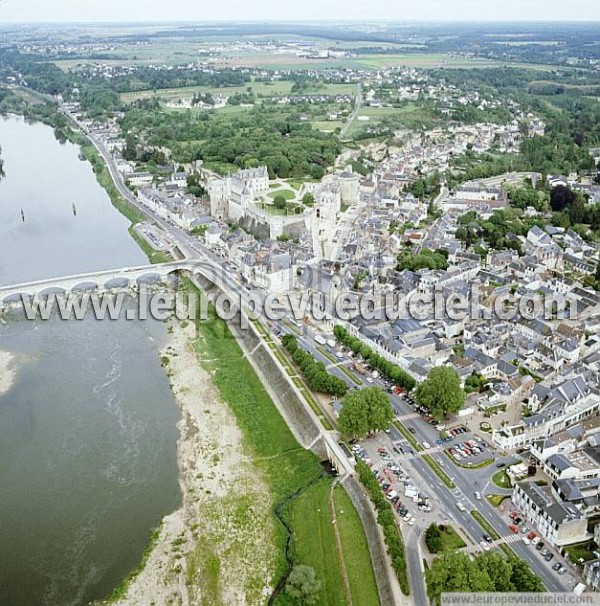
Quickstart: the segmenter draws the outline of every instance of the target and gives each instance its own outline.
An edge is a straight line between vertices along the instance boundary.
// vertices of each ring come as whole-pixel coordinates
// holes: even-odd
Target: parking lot
[[[394,446],[393,448],[382,446],[375,438],[354,444],[351,448],[355,455],[369,466],[382,487],[383,491],[401,520],[409,526],[413,526],[417,519],[421,522],[424,515],[432,512],[432,506],[428,496],[417,484],[410,474],[406,466],[399,461],[400,448]]]
[[[481,438],[474,437],[463,441],[453,441],[446,451],[454,461],[461,465],[475,465],[494,458],[493,454],[490,450],[487,442]],[[457,440],[463,434],[457,434]]]

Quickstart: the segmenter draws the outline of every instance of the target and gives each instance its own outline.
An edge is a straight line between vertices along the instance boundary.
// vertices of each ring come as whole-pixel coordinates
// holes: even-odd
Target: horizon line
[[[7,25],[60,25],[64,24],[73,25],[131,25],[135,24],[144,25],[162,25],[195,24],[199,25],[210,24],[292,24],[363,24],[429,24],[433,25],[450,23],[471,25],[484,24],[550,24],[554,25],[585,24],[595,25],[600,23],[600,15],[597,19],[577,18],[567,20],[559,18],[553,19],[530,19],[526,18],[508,19],[492,19],[446,18],[415,18],[391,19],[383,17],[379,18],[349,18],[341,20],[337,18],[322,18],[316,20],[311,18],[245,19],[232,20],[228,18],[214,18],[209,20],[189,19],[167,20],[160,19],[140,20],[123,19],[119,20],[26,20],[16,20],[0,21],[0,28]]]

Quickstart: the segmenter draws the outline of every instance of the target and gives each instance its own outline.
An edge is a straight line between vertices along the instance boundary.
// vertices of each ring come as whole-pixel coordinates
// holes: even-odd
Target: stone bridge
[[[50,294],[66,294],[72,292],[100,292],[112,289],[133,287],[145,283],[165,282],[172,275],[179,271],[189,272],[192,276],[200,275],[222,289],[232,291],[239,291],[239,286],[222,267],[211,261],[193,260],[184,260],[167,263],[124,268],[93,272],[71,276],[65,276],[12,285],[0,286],[0,309],[8,304],[20,302],[23,297],[43,297]]]
[[[78,292],[102,292],[112,289],[121,289],[135,287],[144,283],[155,283],[164,282],[177,272],[184,272],[189,275],[192,281],[203,289],[207,286],[213,287],[217,290],[240,296],[242,308],[237,311],[248,320],[244,307],[244,302],[249,293],[226,269],[214,261],[198,259],[187,259],[167,263],[92,272],[70,276],[59,277],[0,287],[0,313],[5,308],[22,302],[23,298],[42,298],[49,295],[59,295]],[[253,354],[248,348],[249,343],[253,343],[254,348],[260,344],[273,368],[269,377],[264,377],[267,383],[271,383],[276,375],[280,375],[284,383],[294,391],[301,414],[297,411],[296,417],[302,416],[302,423],[290,416],[282,408],[281,412],[292,427],[299,424],[312,426],[311,439],[297,435],[300,442],[305,448],[318,450],[326,456],[342,477],[353,473],[353,458],[350,453],[345,452],[332,433],[324,431],[315,415],[303,398],[272,351],[267,347],[251,321],[246,321],[245,325],[251,330],[240,332],[231,327],[252,363],[259,353]],[[290,392],[279,398],[279,394],[273,393],[274,400],[285,407],[290,405]],[[255,370],[260,371],[259,366],[255,364]],[[267,360],[263,358],[261,362],[265,364]]]

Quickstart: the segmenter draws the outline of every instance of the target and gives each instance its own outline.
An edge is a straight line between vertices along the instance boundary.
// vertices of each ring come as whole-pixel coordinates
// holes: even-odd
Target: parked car
[[[548,562],[549,562],[553,559],[554,555],[555,554],[549,553],[543,558]]]
[[[474,494],[475,494],[476,501],[477,500],[481,500],[482,498],[481,493],[476,491]]]
[[[543,550],[545,543],[540,541],[536,546],[536,550],[538,551],[542,551],[542,548]]]
[[[484,533],[483,538],[487,543],[492,543],[493,541],[493,540],[489,535],[485,534]]]
[[[464,505],[460,502],[456,502],[458,503],[456,505],[459,510],[463,512],[467,510],[466,509]]]

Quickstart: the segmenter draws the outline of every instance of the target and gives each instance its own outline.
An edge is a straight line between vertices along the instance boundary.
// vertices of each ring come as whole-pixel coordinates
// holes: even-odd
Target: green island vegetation
[[[457,486],[455,484],[453,481],[446,473],[439,464],[432,456],[428,454],[424,454],[422,458],[430,467],[432,470],[448,488],[453,489]]]
[[[505,495],[489,494],[487,495],[486,496],[487,500],[495,507],[499,507],[505,499],[510,499],[510,495]]]

